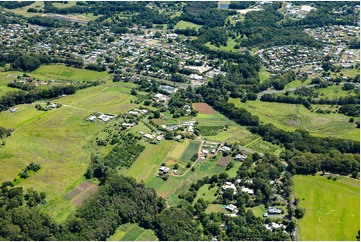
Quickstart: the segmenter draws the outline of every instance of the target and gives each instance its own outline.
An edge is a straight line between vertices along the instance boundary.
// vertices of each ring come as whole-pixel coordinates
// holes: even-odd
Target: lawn
[[[68,8],[76,5],[76,1],[69,1],[65,3],[60,3],[56,2],[58,3],[53,3],[53,5],[57,8]]]
[[[190,22],[181,20],[182,21],[180,21],[176,24],[174,28],[177,29],[184,29],[189,28],[193,29],[192,28],[197,30],[201,28],[203,26],[201,25],[195,24]]]
[[[210,184],[205,184],[197,191],[197,195],[195,199],[194,200],[194,204],[198,199],[203,198],[205,202],[206,201],[210,203],[212,203],[217,197],[215,194],[219,188],[220,187],[216,186],[212,188],[210,188]]]
[[[108,77],[108,73],[106,71],[102,72],[92,71],[94,70],[79,69],[71,67],[68,67],[64,65],[43,65],[37,69],[27,74],[30,74],[28,75],[34,77],[40,80],[46,80],[57,79],[61,80],[84,81],[89,81],[93,80],[102,79],[102,80]]]
[[[318,114],[307,109],[302,105],[287,104],[281,103],[262,102],[258,100],[256,101],[247,101],[247,103],[241,103],[239,99],[230,98],[230,102],[234,103],[238,107],[244,108],[253,114],[258,116],[263,123],[271,123],[277,127],[289,131],[293,131],[297,129],[304,129],[310,132],[311,135],[325,137],[332,136],[330,137],[359,140],[359,129],[356,129],[355,124],[349,123],[349,117],[342,114]]]
[[[207,213],[213,213],[211,212],[218,213],[227,213],[227,210],[223,208],[222,208],[221,204],[209,204],[205,211]]]
[[[300,199],[300,206],[306,208],[306,214],[299,222],[299,234],[301,240],[336,240],[340,241],[347,240],[356,240],[357,233],[360,228],[360,182],[343,182],[328,180],[326,178],[318,176],[304,176],[296,175],[293,180],[294,182],[295,196]],[[348,177],[343,180],[350,180]]]
[[[158,240],[153,231],[149,229],[145,229],[140,227],[136,224],[127,223],[118,227],[114,234],[107,239],[107,241],[154,241]]]

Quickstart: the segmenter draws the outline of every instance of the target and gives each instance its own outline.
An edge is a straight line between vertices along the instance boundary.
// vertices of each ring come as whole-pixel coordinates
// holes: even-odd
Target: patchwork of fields
[[[298,175],[293,177],[295,193],[295,197],[300,199],[300,206],[306,208],[306,214],[299,222],[299,232],[301,240],[356,240],[356,236],[360,227],[360,185],[359,181],[353,180],[349,178],[342,178],[338,181],[329,180],[324,177],[316,176],[302,176]]]

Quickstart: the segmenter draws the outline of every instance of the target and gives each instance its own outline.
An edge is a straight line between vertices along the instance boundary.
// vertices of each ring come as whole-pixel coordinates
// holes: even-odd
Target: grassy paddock
[[[144,229],[140,227],[136,224],[127,223],[122,225],[118,227],[114,234],[107,239],[109,241],[154,241],[158,240],[153,231],[152,230]]]
[[[40,80],[47,80],[45,81],[52,79],[69,80],[76,81],[89,81],[93,80],[102,79],[108,76],[108,74],[106,71],[102,72],[92,71],[94,70],[79,69],[71,67],[68,67],[64,65],[44,65],[33,71],[29,73],[29,75],[36,78]]]
[[[359,129],[356,129],[356,125],[349,122],[349,117],[342,114],[318,114],[307,109],[302,105],[287,104],[281,103],[262,102],[258,100],[256,101],[247,101],[247,103],[241,103],[239,99],[230,98],[230,102],[234,103],[238,107],[244,108],[260,118],[261,122],[266,123],[271,123],[278,128],[288,131],[293,131],[297,129],[304,129],[310,132],[311,135],[326,137],[330,136],[332,137],[356,140],[360,140],[359,135]]]
[[[299,234],[301,240],[355,240],[358,231],[360,227],[360,192],[359,183],[347,178],[343,178],[343,182],[329,180],[320,176],[306,176],[296,175],[293,180],[294,182],[295,196],[300,199],[300,206],[306,208],[306,214],[299,222]]]
[[[200,143],[196,141],[191,141],[188,146],[186,150],[185,150],[180,158],[180,160],[185,161],[190,161],[194,154],[198,153],[198,148],[199,150]]]

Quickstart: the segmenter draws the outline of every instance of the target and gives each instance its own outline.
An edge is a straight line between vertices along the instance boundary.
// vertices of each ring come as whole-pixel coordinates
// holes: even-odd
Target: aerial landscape
[[[163,1],[0,1],[0,240],[67,241],[255,241],[352,241],[360,240],[360,1]]]

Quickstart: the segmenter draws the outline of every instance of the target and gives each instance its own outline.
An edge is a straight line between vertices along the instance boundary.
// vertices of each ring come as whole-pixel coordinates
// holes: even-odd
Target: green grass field
[[[307,109],[302,105],[297,105],[280,103],[262,102],[258,100],[256,101],[247,101],[247,103],[241,103],[239,99],[234,99],[230,98],[230,102],[234,103],[238,107],[242,107],[249,111],[253,114],[258,116],[263,123],[272,123],[277,127],[289,131],[293,131],[297,129],[304,129],[310,132],[310,134],[317,136],[326,137],[330,136],[332,137],[356,140],[359,140],[359,129],[356,129],[355,124],[349,123],[349,117],[342,114],[318,114]]]
[[[29,73],[29,75],[36,78],[40,80],[47,80],[45,81],[52,79],[69,80],[76,81],[88,81],[107,78],[108,74],[106,71],[102,72],[99,72],[90,70],[73,68],[74,67],[68,67],[64,65],[44,65],[33,71]]]
[[[347,240],[356,240],[357,233],[360,228],[360,185],[359,181],[352,180],[348,178],[342,178],[350,181],[344,182],[328,180],[326,178],[318,176],[304,176],[296,175],[293,180],[294,182],[295,196],[300,199],[300,206],[306,208],[306,214],[299,222],[299,235],[301,240],[336,240],[340,241]]]
[[[354,96],[356,95],[353,90],[348,91],[344,90],[342,90],[343,85],[333,85],[331,86],[326,87],[328,88],[316,89],[315,88],[315,92],[319,94],[319,98],[327,98],[331,99],[348,96],[352,95]]]
[[[208,46],[210,49],[215,50],[221,50],[234,52],[238,51],[233,47],[237,44],[235,41],[235,40],[229,37],[227,41],[227,45],[226,46],[222,45],[219,46],[221,47],[218,47],[214,45],[213,45],[209,42],[204,45]]]
[[[130,168],[126,173],[126,175],[134,178],[138,181],[143,181],[147,183],[152,180],[155,176],[162,162],[166,162],[165,160],[168,153],[171,152],[176,144],[176,141],[166,141],[164,140],[158,145],[143,144],[147,147],[144,150]]]
[[[176,24],[174,28],[177,29],[184,29],[189,28],[193,29],[192,28],[197,30],[201,28],[203,26],[201,25],[195,24],[190,22],[181,20],[182,21],[180,21]]]
[[[14,14],[21,15],[25,17],[29,17],[41,15],[43,13],[30,13],[26,11],[30,8],[34,8],[38,10],[43,10],[44,8],[44,2],[39,1],[35,1],[34,3],[28,6],[23,7],[21,8],[11,9],[7,10],[10,11],[14,13]]]
[[[66,3],[53,3],[53,5],[57,8],[68,8],[76,5],[76,1],[69,1],[65,4]]]
[[[155,241],[159,239],[157,238],[152,230],[146,229],[140,227],[136,224],[127,223],[120,226],[118,228],[113,235],[108,238],[107,241]]]
[[[212,188],[208,188],[211,186],[209,184],[205,184],[197,191],[197,195],[195,199],[194,200],[194,204],[199,198],[203,198],[205,202],[206,201],[210,203],[211,203],[218,197],[216,196],[215,195],[216,191],[220,189],[218,188],[220,187],[216,186]]]
[[[13,76],[18,75],[22,75],[22,73],[20,72],[0,72],[0,97],[8,92],[18,91],[20,89],[12,88],[7,86],[9,82],[15,79]]]
[[[268,77],[269,79],[270,73],[263,68],[262,67],[259,73],[258,72],[258,76],[259,78],[261,83],[264,82]]]
[[[285,89],[296,88],[297,88],[308,85],[311,83],[311,78],[307,79],[307,80],[303,82],[297,79],[296,80],[289,83],[285,86]]]
[[[221,204],[209,204],[208,207],[207,207],[205,212],[208,213],[213,213],[211,212],[218,213],[225,213],[223,214],[227,213],[227,210],[221,207]]]
[[[72,203],[62,198],[66,191],[82,178],[92,151],[90,144],[96,133],[103,129],[104,125],[87,122],[83,120],[94,111],[103,112],[118,113],[126,111],[134,106],[128,101],[137,98],[129,94],[133,84],[123,83],[106,83],[98,86],[80,90],[75,94],[60,98],[55,101],[63,104],[63,107],[46,112],[36,110],[33,104],[16,105],[17,112],[13,113],[6,111],[0,113],[0,125],[9,128],[14,128],[15,130],[10,137],[6,139],[6,146],[1,149],[0,156],[0,164],[2,171],[0,175],[0,181],[13,180],[22,169],[31,162],[39,163],[42,168],[27,179],[22,179],[19,184],[25,188],[34,187],[38,192],[46,191],[48,203],[41,208],[48,213],[58,222],[63,222],[75,208]]]

